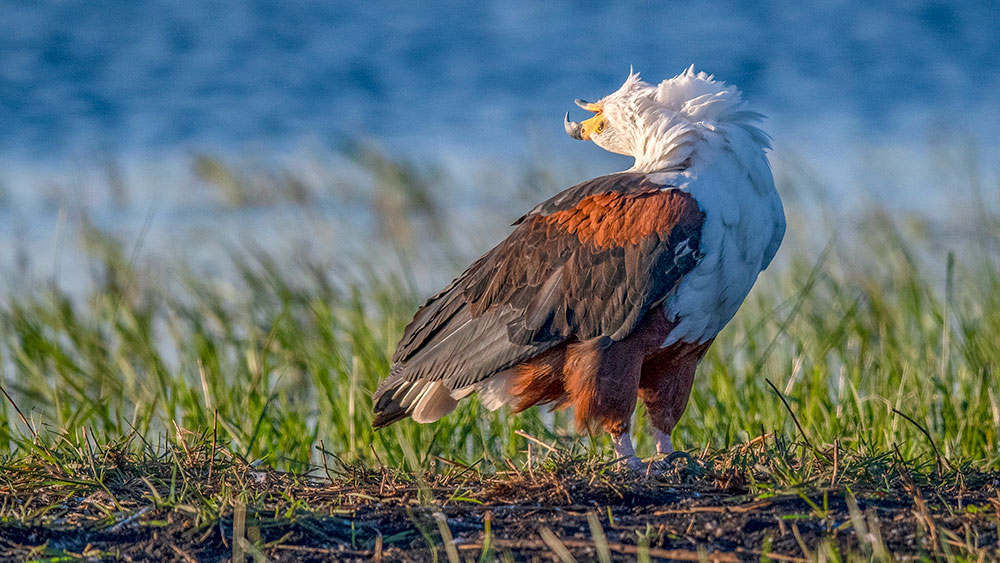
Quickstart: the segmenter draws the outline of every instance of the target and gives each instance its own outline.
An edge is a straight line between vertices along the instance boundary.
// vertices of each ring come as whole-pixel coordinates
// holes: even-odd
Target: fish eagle
[[[652,86],[632,71],[620,89],[596,102],[575,101],[594,116],[582,122],[563,121],[568,136],[635,159],[630,169],[585,181],[543,202],[516,221],[511,234],[420,307],[396,347],[389,375],[375,391],[373,427],[379,428],[409,416],[420,423],[434,422],[453,410],[458,401],[474,393],[489,410],[508,404],[515,412],[550,402],[555,408],[572,407],[578,432],[588,428],[609,432],[618,458],[628,467],[641,468],[630,438],[630,421],[638,398],[643,401],[655,434],[657,453],[672,453],[671,432],[686,407],[697,365],[721,329],[732,319],[758,277],[774,258],[785,232],[785,217],[766,155],[771,139],[757,125],[763,116],[745,108],[739,90],[692,68]]]

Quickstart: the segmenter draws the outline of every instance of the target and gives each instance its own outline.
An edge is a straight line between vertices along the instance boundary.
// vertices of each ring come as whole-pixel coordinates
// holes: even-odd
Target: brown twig
[[[794,537],[802,552],[805,560],[814,560],[813,554],[811,552],[808,548],[798,528],[797,524],[793,522],[791,525],[792,532]]]
[[[192,458],[190,452],[185,443],[181,427],[177,424],[176,420],[172,419],[171,422],[172,422],[176,432],[177,440],[185,453],[186,459],[189,466],[193,465]]]
[[[523,478],[522,474],[521,473],[511,461],[509,458],[505,458],[505,462],[508,467],[519,477],[517,478]]]
[[[912,512],[917,520],[922,524],[930,536],[932,544],[937,546],[937,530],[936,525],[927,507],[922,495],[905,466],[897,445],[894,444],[894,453],[903,469],[902,471],[898,471],[903,483],[904,488],[912,498],[916,507]]]
[[[325,445],[323,440],[320,440],[320,446],[321,456],[323,463],[324,472],[328,479],[331,483],[334,481],[329,469],[328,464],[326,457],[326,450]]]
[[[171,549],[187,563],[196,563],[197,560],[176,545],[174,544],[170,544]]]
[[[210,462],[209,465],[208,478],[211,479],[213,473],[215,458],[217,442],[218,414],[218,410],[214,409],[214,417],[212,441]]]
[[[547,449],[550,453],[557,451],[557,448],[546,443],[537,438],[534,437],[521,430],[516,430],[515,434],[524,438],[534,443]]]
[[[346,549],[332,549],[298,545],[280,544],[273,547],[275,549],[320,554],[325,554],[342,557],[346,556],[359,557],[369,557],[373,555],[373,551],[365,551]]]
[[[757,510],[772,504],[773,499],[767,499],[742,506],[697,506],[684,509],[669,509],[657,510],[652,513],[656,516],[678,514],[709,513],[742,513]]]
[[[839,438],[834,440],[833,466],[831,480],[831,487],[835,486],[837,479],[838,475],[839,463]]]
[[[719,563],[737,563],[741,560],[737,553],[727,552],[713,552],[705,554],[695,551],[679,549],[648,548],[617,542],[607,542],[607,549],[618,553],[635,555],[643,552],[654,558],[684,561],[707,561]],[[550,549],[549,545],[542,540],[528,539],[519,540],[501,539],[493,539],[490,544],[495,547],[514,549]],[[595,550],[594,542],[588,540],[571,538],[560,538],[559,541],[567,548],[582,549]],[[459,545],[458,549],[463,551],[470,550],[481,550],[484,544],[478,542]],[[794,561],[805,561],[801,558],[787,557],[779,557],[769,553],[768,556],[774,559]]]

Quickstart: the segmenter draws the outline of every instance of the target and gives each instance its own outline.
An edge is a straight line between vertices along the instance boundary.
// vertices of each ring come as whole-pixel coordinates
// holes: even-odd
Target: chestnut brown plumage
[[[506,369],[518,367],[520,373],[511,392],[519,409],[541,402],[562,402],[566,389],[563,378],[582,385],[588,365],[609,364],[590,357],[619,341],[625,342],[648,311],[657,306],[696,263],[703,214],[689,194],[651,183],[644,174],[619,173],[584,182],[546,201],[517,221],[514,232],[422,307],[405,331],[394,356],[392,372],[375,393],[376,428],[409,415],[402,402],[411,383],[437,380],[450,392],[472,386]],[[574,394],[579,425],[587,426],[598,411],[583,409],[582,391]],[[536,368],[558,357],[560,363],[541,370]],[[524,374],[537,371],[540,382],[529,381]],[[572,369],[564,371],[562,357],[569,357]],[[653,352],[660,342],[652,342],[647,347]]]
[[[784,214],[766,156],[770,138],[754,124],[762,117],[743,108],[739,91],[692,69],[653,87],[632,73],[618,91],[596,102],[576,102],[593,116],[579,123],[563,119],[567,135],[636,159],[631,170],[583,182],[538,205],[515,223],[513,232],[419,309],[397,345],[390,373],[374,393],[374,425],[379,428],[408,416],[419,422],[432,422],[452,411],[458,401],[474,393],[490,410],[509,404],[516,412],[540,403],[573,408],[577,427],[609,431],[616,453],[632,467],[640,467],[629,436],[629,424],[637,399],[645,403],[660,453],[672,452],[671,432],[686,407],[697,365],[716,336],[735,314],[761,272],[772,261],[785,232]]]

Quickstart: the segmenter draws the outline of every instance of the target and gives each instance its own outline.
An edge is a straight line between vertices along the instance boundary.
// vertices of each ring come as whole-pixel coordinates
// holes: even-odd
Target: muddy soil
[[[877,557],[884,552],[903,560],[946,552],[982,560],[999,560],[1000,474],[979,474],[976,483],[950,487],[904,482],[880,491],[849,490],[844,486],[768,495],[739,482],[687,482],[677,478],[654,479],[610,472],[597,479],[569,478],[553,473],[512,473],[483,478],[460,474],[419,483],[376,471],[317,481],[278,473],[256,473],[247,505],[237,501],[219,508],[219,517],[206,516],[204,507],[156,502],[133,483],[114,489],[58,496],[55,489],[4,493],[2,503],[21,505],[28,517],[0,522],[0,559],[5,561],[42,560],[61,555],[94,560],[155,561],[427,561],[458,556],[460,560],[495,560],[597,560],[634,561],[644,552],[653,560],[761,561],[764,555],[773,560],[800,561],[833,551]],[[205,483],[204,498],[213,498],[215,484]]]

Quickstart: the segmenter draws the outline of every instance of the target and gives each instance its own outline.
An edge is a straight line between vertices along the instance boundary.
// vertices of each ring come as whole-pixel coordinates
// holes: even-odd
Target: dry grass
[[[748,558],[792,561],[843,558],[975,560],[999,558],[1000,475],[961,465],[938,472],[934,459],[904,459],[896,453],[873,456],[831,445],[800,453],[802,446],[768,434],[736,448],[676,456],[657,477],[616,472],[610,463],[560,447],[503,471],[488,473],[452,461],[444,472],[424,473],[347,463],[328,453],[323,464],[302,475],[250,464],[207,436],[184,433],[188,438],[157,454],[152,446],[127,443],[75,445],[66,440],[55,450],[38,448],[33,454],[1,467],[3,496],[0,557],[11,560],[53,560],[61,556],[134,560],[326,560],[332,557],[349,560],[520,560],[538,555],[569,560],[627,560],[657,558],[681,560],[740,561]]]

